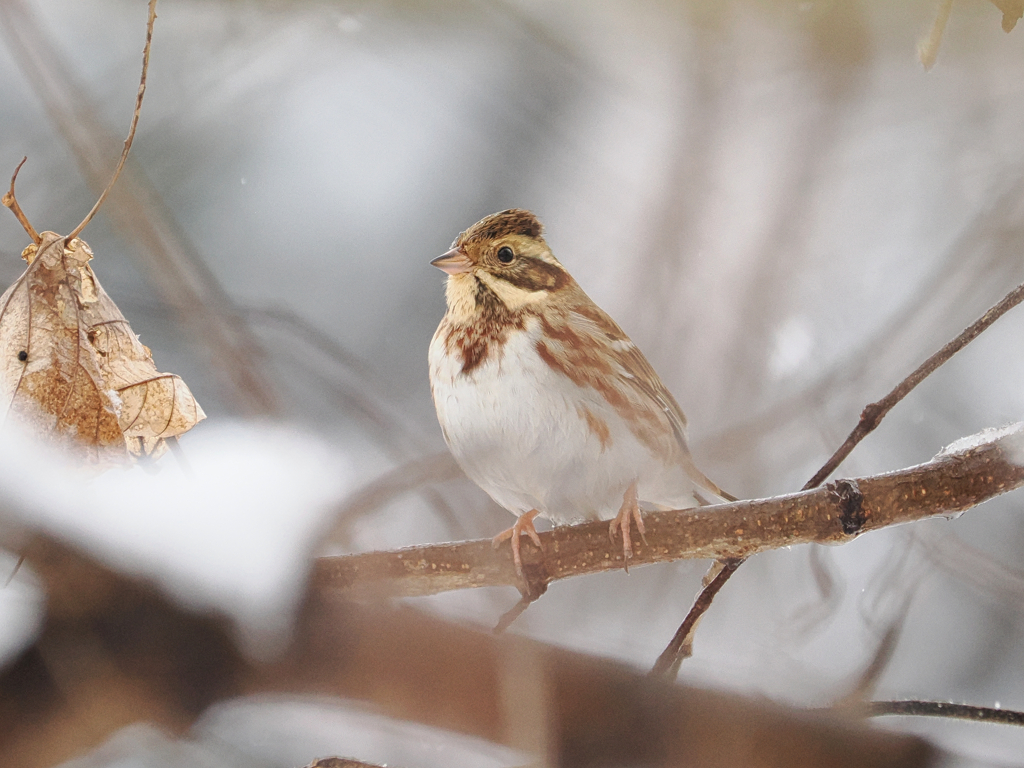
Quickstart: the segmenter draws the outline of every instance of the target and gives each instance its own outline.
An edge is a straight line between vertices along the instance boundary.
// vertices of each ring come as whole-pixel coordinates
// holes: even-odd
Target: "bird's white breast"
[[[450,448],[465,472],[499,504],[519,515],[534,508],[557,523],[616,516],[627,488],[636,479],[641,500],[660,507],[693,507],[692,484],[681,467],[667,464],[641,444],[606,400],[596,390],[581,387],[548,366],[535,350],[541,323],[531,317],[523,330],[512,330],[500,351],[493,343],[485,360],[464,375],[460,355],[447,352],[441,326],[429,349],[430,377],[437,415]]]

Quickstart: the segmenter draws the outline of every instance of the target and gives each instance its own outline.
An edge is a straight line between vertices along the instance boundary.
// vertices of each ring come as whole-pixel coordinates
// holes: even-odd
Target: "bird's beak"
[[[469,258],[458,248],[454,248],[449,251],[434,259],[429,263],[450,275],[456,275],[468,272],[472,269],[473,264]]]

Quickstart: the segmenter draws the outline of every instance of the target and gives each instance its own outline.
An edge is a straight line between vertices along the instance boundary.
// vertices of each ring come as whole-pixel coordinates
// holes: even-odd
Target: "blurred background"
[[[643,349],[688,415],[694,459],[718,484],[741,497],[797,491],[854,426],[860,412],[1024,278],[1024,31],[1003,32],[1001,10],[985,0],[955,2],[934,68],[925,72],[916,49],[941,11],[939,0],[902,2],[377,2],[164,0],[158,12],[146,98],[129,168],[110,203],[83,234],[96,255],[94,269],[161,367],[184,377],[210,418],[181,441],[186,452],[223,423],[284,425],[316,446],[338,502],[403,463],[446,454],[429,395],[425,349],[444,310],[443,275],[427,263],[476,219],[509,206],[534,209],[558,258]],[[758,556],[737,572],[704,620],[681,679],[809,706],[824,705],[848,692],[888,629],[902,622],[898,643],[874,695],[959,701],[1024,710],[1024,527],[1017,493],[960,516],[872,534],[841,548],[801,547]],[[141,0],[0,0],[0,177],[29,156],[18,180],[18,200],[37,229],[68,232],[83,218],[116,162],[137,88],[146,15]],[[244,700],[221,704],[180,740],[140,724],[74,765],[301,765],[329,753],[410,766],[514,765],[517,756],[480,743],[375,718],[339,701]],[[1024,409],[1024,311],[1017,309],[919,387],[843,465],[841,475],[866,475],[924,462],[958,437],[1020,419]],[[699,586],[706,563],[682,563],[555,583],[509,630],[648,668],[667,643]],[[317,549],[336,554],[494,535],[512,520],[467,480],[432,483],[358,515]],[[924,733],[974,765],[1024,765],[1024,733],[1005,727],[890,718],[881,725]],[[463,621],[490,627],[519,597],[512,589],[446,594],[414,604]],[[27,573],[0,595],[8,659],[30,639],[42,602]],[[26,237],[13,215],[0,214],[0,277],[5,287],[20,274]],[[237,519],[251,537],[281,526],[254,514]],[[299,579],[309,553],[279,553]]]

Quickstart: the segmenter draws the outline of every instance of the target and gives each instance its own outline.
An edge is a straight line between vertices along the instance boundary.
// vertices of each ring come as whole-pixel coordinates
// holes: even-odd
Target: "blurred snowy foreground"
[[[312,550],[334,504],[350,489],[351,467],[343,455],[316,437],[285,426],[224,423],[204,426],[183,440],[187,468],[169,452],[151,468],[110,469],[100,474],[72,467],[50,449],[7,432],[0,442],[0,507],[6,526],[22,530],[26,536],[38,531],[80,547],[118,571],[150,580],[185,607],[218,611],[235,620],[243,648],[253,654],[271,653],[287,640],[287,633],[311,560]],[[0,658],[7,656],[32,634],[31,620],[19,626],[7,626],[0,635]],[[5,601],[25,598],[12,589]]]

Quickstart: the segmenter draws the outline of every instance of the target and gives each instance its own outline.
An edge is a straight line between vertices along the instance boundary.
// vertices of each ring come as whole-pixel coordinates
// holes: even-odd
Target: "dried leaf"
[[[23,275],[0,297],[0,414],[5,424],[13,420],[37,436],[85,452],[88,460],[97,463],[126,462],[132,456],[155,456],[163,452],[165,439],[184,433],[206,416],[184,383],[177,375],[157,372],[149,349],[142,345],[117,307],[103,290],[88,263],[93,255],[87,243],[77,238],[65,245],[63,236],[44,231],[39,242],[26,248],[22,255],[29,264]]]
[[[990,0],[1003,13],[1002,26],[1003,30],[1008,33],[1015,27],[1017,21],[1024,17],[1024,2],[1021,0]]]

